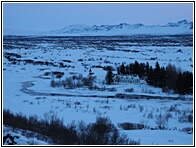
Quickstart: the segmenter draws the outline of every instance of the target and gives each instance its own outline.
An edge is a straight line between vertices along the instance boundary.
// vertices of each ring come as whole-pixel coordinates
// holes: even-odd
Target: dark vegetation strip
[[[14,114],[9,111],[10,110],[4,109],[3,114],[3,124],[6,125],[12,126],[14,128],[18,128],[26,130],[29,130],[47,136],[52,139],[54,145],[139,145],[140,143],[136,141],[129,139],[126,134],[121,134],[108,117],[97,117],[96,122],[87,124],[85,122],[81,121],[76,124],[73,122],[70,124],[66,126],[63,124],[63,120],[59,119],[56,115],[49,115],[47,119],[38,119],[37,115],[27,117],[21,114],[22,113],[16,114]]]

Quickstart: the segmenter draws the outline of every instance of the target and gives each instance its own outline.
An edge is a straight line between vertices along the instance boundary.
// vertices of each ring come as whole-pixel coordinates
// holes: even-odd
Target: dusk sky
[[[104,24],[112,25],[116,25],[120,23],[130,23],[128,24],[142,23],[146,25],[164,25],[170,22],[176,22],[180,20],[186,19],[193,22],[193,3],[130,3],[98,3],[92,2],[94,3],[3,3],[3,27],[11,28],[16,29],[27,29],[39,31],[57,30],[69,25],[74,24],[99,25]]]

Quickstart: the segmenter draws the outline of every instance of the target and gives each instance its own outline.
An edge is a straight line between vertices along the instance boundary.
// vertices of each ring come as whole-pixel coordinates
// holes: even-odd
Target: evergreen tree
[[[133,66],[133,74],[138,74],[139,76],[140,71],[140,67],[138,62],[136,60]]]
[[[160,67],[158,61],[157,61],[155,65],[154,76],[155,76],[154,79],[154,84],[155,86],[159,86],[160,84]]]
[[[175,84],[177,77],[178,74],[176,69],[175,65],[171,65],[170,62],[166,68],[166,83],[165,81],[166,85],[166,88],[165,86],[166,92],[169,92],[171,90],[175,90],[176,88]]]
[[[126,66],[125,67],[125,73],[126,75],[130,75],[130,70],[128,65]]]
[[[121,74],[120,69],[120,67],[117,67],[117,74],[120,75]]]
[[[123,75],[125,75],[125,67],[123,63],[122,64],[120,68],[120,73]]]
[[[114,76],[111,68],[108,68],[107,73],[105,78],[106,82],[106,84],[110,85],[114,80],[113,81]]]
[[[149,63],[147,62],[145,66],[145,71],[147,76],[149,69]]]
[[[159,87],[164,88],[165,88],[166,82],[166,71],[164,67],[161,67],[160,72],[160,80]]]
[[[177,92],[184,95],[184,94],[188,94],[192,93],[193,89],[193,77],[192,73],[187,71],[188,72],[185,72],[178,74],[176,81],[176,88]]]
[[[149,85],[154,85],[154,71],[152,67],[153,66],[150,66],[148,71],[147,78],[146,80]]]
[[[139,65],[140,69],[139,67],[140,70],[139,77],[142,78],[145,76],[145,64],[144,63],[140,63]]]
[[[130,75],[131,74],[133,74],[133,66],[132,62],[129,66]]]
[[[177,76],[177,78],[175,84],[176,92],[180,94],[184,94],[183,91],[184,93],[183,88],[184,83],[183,85],[184,81],[183,83],[182,73],[180,72]]]
[[[193,92],[193,74],[192,73],[187,71],[186,73],[186,77],[185,82],[186,82],[185,87],[186,85],[186,91],[188,94],[192,94]]]

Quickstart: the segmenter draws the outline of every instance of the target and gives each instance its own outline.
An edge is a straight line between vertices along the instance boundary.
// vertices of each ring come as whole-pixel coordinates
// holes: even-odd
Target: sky
[[[61,29],[69,25],[77,24],[96,25],[116,25],[122,23],[126,23],[130,24],[141,23],[147,25],[164,25],[170,22],[176,22],[180,20],[186,19],[193,22],[193,3],[158,3],[149,3],[151,2],[143,3],[110,3],[83,3],[45,3],[47,2],[41,3],[12,3],[3,3],[3,28],[24,29],[28,29],[38,31],[43,31],[56,30]]]

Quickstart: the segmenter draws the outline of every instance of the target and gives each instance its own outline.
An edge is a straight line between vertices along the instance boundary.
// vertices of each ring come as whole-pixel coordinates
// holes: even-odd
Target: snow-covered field
[[[54,114],[63,120],[66,125],[73,121],[77,122],[82,120],[88,123],[95,122],[97,116],[109,117],[114,124],[119,128],[120,132],[125,133],[132,139],[139,141],[143,145],[193,145],[193,135],[192,131],[185,131],[185,128],[193,128],[193,123],[186,121],[189,116],[193,115],[193,97],[190,95],[177,100],[178,94],[167,94],[163,92],[161,88],[157,88],[147,85],[145,82],[137,84],[123,83],[115,83],[111,85],[107,85],[103,82],[105,78],[106,72],[103,68],[105,66],[111,66],[115,69],[123,62],[127,64],[134,63],[136,59],[140,63],[148,63],[154,67],[157,60],[161,66],[167,66],[169,63],[174,64],[183,71],[193,71],[193,50],[191,36],[187,35],[182,36],[153,36],[111,37],[23,37],[4,37],[3,62],[3,108],[8,109],[15,113],[21,113],[27,116],[36,114],[40,118],[44,118],[48,115]],[[51,87],[50,84],[53,76],[45,74],[56,71],[64,73],[62,80],[75,74],[82,74],[85,78],[89,73],[90,68],[96,77],[96,85],[100,87],[111,88],[115,88],[117,91],[106,91],[90,90],[87,88],[66,89],[63,87]],[[124,130],[118,125],[125,122],[145,124],[145,128],[141,130]],[[144,95],[155,96],[152,98],[142,98],[138,97],[126,99],[116,97],[117,92],[132,95]],[[165,130],[158,130],[158,122],[160,114],[166,120],[164,124]],[[129,88],[135,89],[132,93],[127,93],[125,90]],[[54,78],[57,82],[60,79]],[[9,128],[5,128],[7,133]],[[148,92],[154,92],[150,95]],[[42,141],[41,144],[46,144]]]

